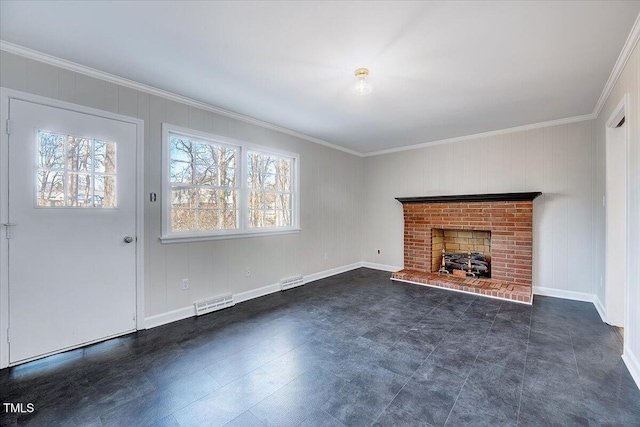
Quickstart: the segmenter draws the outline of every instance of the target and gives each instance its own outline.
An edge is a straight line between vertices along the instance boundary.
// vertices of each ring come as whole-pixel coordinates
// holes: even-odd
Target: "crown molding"
[[[571,117],[567,118],[548,121],[491,131],[446,139],[433,141],[412,145],[377,151],[363,154],[363,157],[368,157],[405,151],[433,146],[453,143],[475,139],[484,138],[536,129],[591,120],[596,117],[592,114]]]
[[[50,55],[6,41],[0,39],[0,50],[4,51],[61,68],[146,93],[218,114],[227,117],[279,132],[356,156],[363,157],[362,153],[307,135],[270,123],[266,122],[224,109],[193,99],[105,72]]]
[[[276,131],[353,155],[360,157],[369,157],[423,148],[432,146],[490,137],[536,129],[590,120],[597,118],[617,81],[640,38],[640,14],[639,14],[623,47],[600,97],[591,114],[571,117],[508,128],[405,146],[371,152],[363,153],[353,150],[307,135],[273,124],[256,119],[180,95],[85,66],[2,40],[0,40],[0,49],[24,57],[42,62],[71,71],[103,80],[136,90],[198,108],[241,121]]]
[[[597,118],[605,104],[630,57],[636,45],[640,39],[640,15],[639,13],[632,28],[618,57],[613,69],[597,102],[592,115]]]

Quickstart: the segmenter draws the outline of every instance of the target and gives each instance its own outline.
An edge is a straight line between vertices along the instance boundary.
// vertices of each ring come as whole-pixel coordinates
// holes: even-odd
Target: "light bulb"
[[[371,93],[374,88],[368,80],[369,74],[369,70],[365,68],[360,68],[355,71],[356,81],[351,88],[351,93],[358,95],[365,95]]]

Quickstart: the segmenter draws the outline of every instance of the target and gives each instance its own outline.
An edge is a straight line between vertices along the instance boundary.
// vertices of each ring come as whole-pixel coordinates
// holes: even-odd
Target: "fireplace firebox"
[[[392,280],[428,285],[526,303],[532,303],[533,210],[533,200],[542,193],[514,193],[397,198],[403,204],[404,226],[404,269],[392,274]]]

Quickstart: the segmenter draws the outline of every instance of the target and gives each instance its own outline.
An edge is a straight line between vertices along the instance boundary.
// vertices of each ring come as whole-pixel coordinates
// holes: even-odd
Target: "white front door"
[[[9,266],[9,363],[13,364],[60,351],[71,347],[136,330],[136,125],[120,121],[11,98],[9,108],[11,131],[9,136],[8,225],[5,229],[8,237]]]

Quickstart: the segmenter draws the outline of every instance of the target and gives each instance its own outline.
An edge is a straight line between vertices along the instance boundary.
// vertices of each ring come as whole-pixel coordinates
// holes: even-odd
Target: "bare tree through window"
[[[225,230],[238,228],[238,197],[236,160],[238,153],[237,148],[194,140],[184,137],[171,135],[170,140],[171,223],[171,231]]]
[[[253,228],[272,227],[287,227],[292,225],[292,190],[291,186],[292,176],[292,159],[275,155],[249,151],[247,158],[247,176],[249,192],[249,226]]]
[[[116,143],[108,142],[44,131],[39,131],[37,140],[38,156],[38,184],[37,205],[43,207],[116,207]]]

